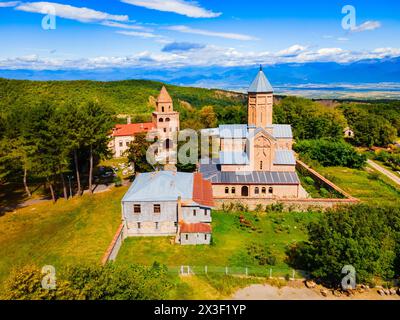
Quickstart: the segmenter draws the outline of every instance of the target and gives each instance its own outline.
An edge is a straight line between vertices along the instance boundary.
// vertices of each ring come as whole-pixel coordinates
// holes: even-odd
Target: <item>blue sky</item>
[[[244,1],[230,0],[110,0],[106,1],[84,0],[61,0],[50,2],[1,0],[0,5],[0,68],[57,69],[88,69],[108,67],[163,66],[207,66],[211,65],[232,66],[286,62],[328,61],[347,62],[370,58],[382,58],[400,56],[400,2],[387,0],[373,1],[360,0],[298,1],[284,0],[276,1],[248,0]],[[350,30],[342,29],[342,7],[351,4],[355,9],[356,25]],[[42,20],[51,9],[56,11],[55,29],[46,30],[42,29]]]

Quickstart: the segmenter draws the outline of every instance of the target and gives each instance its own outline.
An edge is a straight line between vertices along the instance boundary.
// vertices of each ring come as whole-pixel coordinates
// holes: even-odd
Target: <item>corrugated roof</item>
[[[248,134],[247,124],[233,124],[231,125],[221,125],[219,126],[219,130],[220,138],[247,138]]]
[[[194,173],[193,190],[193,201],[197,203],[198,204],[210,207],[214,207],[214,203],[212,191],[212,186],[210,181],[203,179],[203,177],[201,173]]]
[[[279,149],[275,151],[275,158],[273,162],[274,164],[279,165],[296,165],[296,160],[295,158],[292,150],[287,150]]]
[[[249,160],[247,154],[244,152],[226,152],[220,151],[219,154],[219,163],[222,164],[232,164],[239,165],[248,164]]]
[[[202,223],[195,223],[189,224],[183,223],[180,228],[180,232],[183,233],[211,233],[211,226],[210,224]]]
[[[291,130],[291,125],[285,124],[274,124],[271,126],[273,129],[273,136],[276,138],[293,138],[292,129]]]
[[[268,93],[273,92],[273,89],[270,83],[266,77],[261,67],[260,66],[260,70],[248,89],[249,94],[250,93]]]
[[[219,136],[220,132],[219,133],[219,128],[207,128],[205,129],[201,129],[201,133],[202,135]]]
[[[159,172],[142,173],[136,178],[123,198],[122,201],[176,201],[179,196],[180,196],[182,200],[191,200],[193,191],[193,174],[189,173],[166,171],[157,171]]]

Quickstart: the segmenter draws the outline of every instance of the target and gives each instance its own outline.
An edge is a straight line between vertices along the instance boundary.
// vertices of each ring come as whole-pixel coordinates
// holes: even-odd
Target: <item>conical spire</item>
[[[258,73],[256,77],[251,84],[248,90],[249,93],[269,93],[273,92],[273,89],[270,83],[264,74],[262,65],[260,65],[260,68]]]
[[[165,86],[163,86],[157,99],[157,102],[160,103],[172,103],[172,99],[169,94]]]

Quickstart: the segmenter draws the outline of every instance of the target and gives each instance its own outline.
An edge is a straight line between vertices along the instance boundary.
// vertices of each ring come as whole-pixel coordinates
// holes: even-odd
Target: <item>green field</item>
[[[334,183],[353,196],[364,202],[375,205],[393,205],[400,202],[400,189],[393,181],[369,167],[364,170],[360,170],[342,167],[318,167],[316,170]]]
[[[213,215],[213,243],[209,246],[176,246],[170,237],[137,237],[127,238],[120,251],[116,263],[126,264],[137,263],[149,265],[155,261],[168,265],[174,271],[181,265],[189,265],[197,271],[203,273],[206,265],[209,272],[224,272],[227,265],[229,272],[244,274],[246,266],[249,273],[260,275],[267,275],[271,267],[275,275],[284,276],[292,271],[287,264],[285,251],[290,244],[306,239],[305,226],[311,221],[317,219],[318,213],[260,213],[228,213],[215,211]],[[276,259],[275,264],[260,264],[255,255],[262,255],[259,250],[265,250]],[[251,227],[243,227],[240,222],[239,215],[243,215],[246,221],[250,222]],[[251,252],[249,246],[255,248]]]
[[[92,196],[87,195],[67,201],[61,199],[54,206],[50,201],[20,209],[15,212],[6,214],[0,218],[0,284],[8,275],[11,270],[19,266],[33,263],[39,266],[49,264],[57,267],[65,264],[88,263],[100,263],[101,258],[112,239],[121,220],[120,201],[126,190],[125,186]]]

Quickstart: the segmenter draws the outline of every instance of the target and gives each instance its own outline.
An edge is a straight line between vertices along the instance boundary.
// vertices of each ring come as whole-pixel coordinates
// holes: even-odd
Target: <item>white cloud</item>
[[[276,52],[260,51],[262,52],[246,51],[239,51],[234,48],[229,48],[211,45],[202,48],[179,52],[155,52],[145,51],[126,56],[102,56],[91,58],[76,59],[55,57],[52,54],[45,58],[34,55],[4,59],[0,59],[0,69],[21,69],[44,70],[87,70],[100,68],[157,67],[161,68],[170,67],[209,66],[245,66],[259,64],[294,63],[319,62],[335,62],[344,63],[356,61],[364,59],[380,59],[400,56],[400,48],[378,48],[371,51],[351,51],[340,48],[330,48],[310,49],[300,45],[293,46],[289,48]],[[297,52],[290,55],[282,55],[282,52]],[[146,37],[146,35],[130,34],[133,36],[142,36]],[[299,50],[295,50],[295,46],[298,46]],[[132,32],[130,31],[121,31],[122,32]],[[150,37],[157,36],[152,34]]]
[[[18,5],[15,9],[21,11],[44,14],[55,12],[58,17],[74,20],[82,22],[96,22],[108,20],[121,22],[125,21],[129,21],[129,17],[126,15],[115,15],[83,7],[76,7],[57,3],[49,2],[34,2],[30,3],[22,3]]]
[[[9,1],[7,2],[0,2],[0,7],[14,7],[16,6],[21,2],[17,1]]]
[[[146,32],[132,31],[116,31],[116,33],[124,35],[136,37],[149,38],[158,38],[162,36],[159,36],[150,32]]]
[[[118,22],[112,21],[104,21],[100,24],[109,27],[119,28],[124,29],[143,30],[146,30],[146,28],[142,26],[138,25],[132,25]]]
[[[183,33],[194,34],[206,36],[218,37],[223,38],[237,40],[245,41],[254,40],[258,40],[257,38],[247,35],[242,34],[234,33],[216,32],[207,30],[200,29],[196,29],[181,25],[177,25],[179,26],[174,26],[166,27],[166,29]]]
[[[290,56],[297,55],[302,52],[306,50],[306,47],[296,44],[286,49],[282,50],[277,53],[278,56]]]
[[[182,0],[121,0],[122,2],[133,5],[155,10],[167,12],[171,12],[183,15],[194,18],[210,18],[217,17],[221,15],[221,13],[216,13],[209,10],[203,8],[196,2],[192,1],[190,2]]]
[[[356,32],[371,31],[377,29],[381,27],[381,23],[378,21],[367,21],[363,23],[362,24],[351,29],[352,32]]]
[[[340,41],[348,41],[349,39],[350,38],[342,37],[338,37],[337,40]]]

